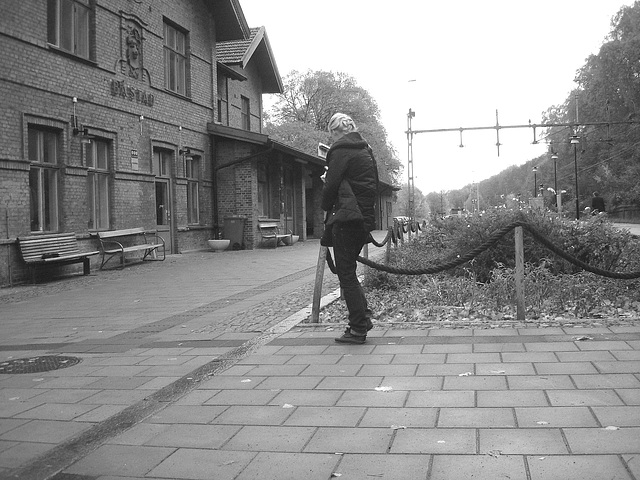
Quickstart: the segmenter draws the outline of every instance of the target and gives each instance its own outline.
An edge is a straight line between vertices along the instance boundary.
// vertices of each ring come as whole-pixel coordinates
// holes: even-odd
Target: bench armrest
[[[113,244],[123,251],[124,247],[122,243],[115,240],[107,240],[100,238],[99,239],[100,243],[103,250],[107,248],[104,246]]]
[[[164,246],[165,246],[165,242],[164,238],[156,233],[150,233],[144,232],[143,235],[145,242],[145,243],[149,243],[147,239],[147,236],[151,237],[156,240]]]

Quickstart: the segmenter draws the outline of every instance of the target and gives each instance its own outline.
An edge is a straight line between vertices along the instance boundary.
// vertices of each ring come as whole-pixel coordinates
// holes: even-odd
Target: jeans
[[[333,228],[333,248],[336,271],[349,314],[349,328],[357,334],[366,335],[371,313],[362,287],[357,277],[357,259],[363,247],[367,242],[368,236],[361,223],[350,223],[334,223]]]

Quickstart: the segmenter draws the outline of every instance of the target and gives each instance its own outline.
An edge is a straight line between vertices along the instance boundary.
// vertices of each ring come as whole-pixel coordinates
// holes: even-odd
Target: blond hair
[[[343,113],[335,113],[331,118],[328,124],[328,131],[330,132],[337,131],[343,134],[346,134],[351,132],[358,131],[355,123],[351,117]]]

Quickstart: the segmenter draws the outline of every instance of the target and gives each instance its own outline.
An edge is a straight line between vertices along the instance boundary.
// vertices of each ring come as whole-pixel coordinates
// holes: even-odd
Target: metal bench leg
[[[83,275],[85,275],[85,276],[90,274],[90,259],[88,258],[84,258],[83,261]]]

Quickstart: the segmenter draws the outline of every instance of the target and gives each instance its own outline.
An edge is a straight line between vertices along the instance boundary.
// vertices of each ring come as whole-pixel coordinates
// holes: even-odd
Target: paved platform
[[[337,345],[332,339],[340,332],[301,324],[308,317],[319,247],[317,240],[271,250],[220,253],[196,252],[110,271],[33,286],[17,287],[0,295],[0,363],[20,358],[69,357],[82,361],[53,371],[0,375],[0,478],[75,480],[195,479],[405,479],[640,480],[640,327],[459,329],[402,330],[375,328],[364,346]],[[323,295],[331,296],[338,284],[327,269]]]

